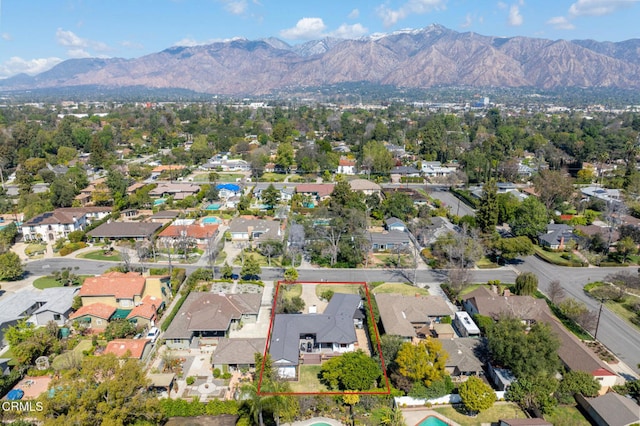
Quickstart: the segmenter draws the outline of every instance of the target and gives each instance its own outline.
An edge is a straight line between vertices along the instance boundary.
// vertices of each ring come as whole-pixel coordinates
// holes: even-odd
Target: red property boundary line
[[[370,292],[366,282],[345,282],[335,281],[329,282],[307,281],[294,281],[288,282],[279,280],[277,283],[272,304],[272,311],[266,343],[263,355],[263,360],[261,365],[257,390],[258,395],[262,396],[287,395],[293,396],[316,395],[343,395],[347,394],[354,395],[391,395],[391,386],[386,371],[385,362],[382,354],[380,337],[377,325],[374,321],[373,326],[375,332],[376,344],[381,363],[382,373],[384,378],[385,386],[385,390],[369,391],[348,391],[340,392],[336,391],[318,392],[263,392],[261,389],[266,357],[268,353],[271,340],[272,330],[275,318],[276,306],[281,285],[288,284],[317,285],[359,285],[363,286],[368,306],[369,314],[369,318],[374,318]]]

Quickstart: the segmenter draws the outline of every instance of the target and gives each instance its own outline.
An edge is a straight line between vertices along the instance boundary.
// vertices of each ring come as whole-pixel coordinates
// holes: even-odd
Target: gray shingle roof
[[[425,324],[430,317],[450,316],[454,313],[445,300],[437,296],[418,296],[414,297],[397,294],[378,294],[375,296],[385,333],[405,337],[415,337],[416,335],[413,324]]]
[[[88,232],[88,236],[96,238],[146,238],[150,236],[163,225],[156,223],[121,222],[111,222],[109,223],[105,223]]]
[[[275,315],[269,347],[269,351],[274,361],[286,360],[290,365],[297,365],[299,356],[299,337],[306,334],[314,334],[316,343],[337,343],[349,344],[357,341],[353,320],[359,310],[361,299],[358,295],[335,293],[322,314],[283,314]]]
[[[212,364],[255,364],[255,353],[263,353],[266,342],[266,338],[255,338],[237,339],[221,338],[219,341],[212,358]]]

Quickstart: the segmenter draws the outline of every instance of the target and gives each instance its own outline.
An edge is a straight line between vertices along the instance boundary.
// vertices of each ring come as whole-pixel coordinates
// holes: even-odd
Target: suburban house
[[[91,303],[91,304],[80,307],[77,311],[70,315],[70,319],[78,323],[78,325],[85,328],[98,329],[105,329],[109,323],[113,318],[117,310],[116,306],[109,305],[102,303]],[[120,318],[124,318],[121,314]]]
[[[248,218],[240,216],[235,218],[230,222],[228,230],[232,241],[251,241],[259,244],[259,243],[270,240],[281,240],[282,238],[281,221]]]
[[[242,191],[240,185],[232,183],[222,183],[215,185],[218,192],[219,197],[223,199],[227,199],[232,197],[241,195]]]
[[[135,307],[141,304],[144,298],[148,296],[153,296],[160,300],[159,304],[167,303],[171,296],[170,280],[168,276],[145,276],[132,272],[124,273],[112,271],[100,276],[86,278],[80,290],[79,295],[82,300],[83,306],[87,306],[94,303],[102,303],[123,310],[127,310],[126,314]]]
[[[158,316],[158,312],[165,307],[164,301],[160,298],[152,295],[148,295],[143,298],[141,302],[130,311],[126,318],[129,321],[139,326],[150,327],[155,326]]]
[[[406,249],[410,247],[411,241],[408,233],[395,231],[389,232],[368,232],[365,234],[371,245],[371,250],[375,252],[378,251],[390,251],[398,249]]]
[[[43,326],[52,321],[61,326],[67,321],[72,311],[73,298],[78,292],[78,287],[55,287],[42,290],[30,290],[7,295],[0,300],[0,346],[4,345],[4,333],[7,328],[16,324],[21,320],[25,320],[37,326]]]
[[[182,171],[186,166],[184,165],[178,165],[175,164],[171,165],[158,165],[153,168],[151,175],[151,179],[155,180],[159,178],[162,174],[168,175],[169,179],[173,180],[178,178]]]
[[[356,164],[355,160],[350,159],[342,157],[339,161],[338,168],[336,169],[336,173],[346,175],[355,175],[356,173]]]
[[[453,339],[439,339],[443,348],[449,355],[446,361],[445,368],[454,381],[459,382],[465,381],[472,376],[484,376],[483,368],[484,364],[480,357],[483,342],[479,339],[465,338],[455,338]]]
[[[152,346],[149,339],[116,339],[108,342],[103,354],[112,354],[119,358],[130,358],[140,360],[145,359],[150,353]]]
[[[169,223],[173,221],[178,218],[180,212],[176,211],[166,210],[161,210],[149,217],[149,221],[153,223],[157,223],[164,224]]]
[[[415,237],[420,244],[425,247],[430,246],[436,242],[438,238],[449,233],[455,233],[459,232],[460,228],[452,223],[445,217],[437,216],[430,218],[430,224],[427,226],[420,229],[415,232]]]
[[[354,191],[361,191],[366,195],[370,195],[374,194],[379,195],[381,194],[381,186],[376,183],[366,179],[353,179],[348,182],[353,192]]]
[[[89,185],[81,190],[79,194],[74,197],[74,200],[79,202],[83,207],[92,203],[93,193],[97,191],[108,191],[108,187],[106,185],[106,178],[99,178],[89,183]]]
[[[275,314],[269,341],[269,352],[280,377],[287,378],[295,378],[297,374],[297,368],[302,358],[302,363],[320,364],[323,359],[343,353],[356,350],[357,338],[355,328],[362,327],[364,316],[362,309],[362,301],[359,295],[335,293],[323,313],[295,314]]]
[[[200,248],[206,247],[209,242],[217,236],[219,227],[217,224],[191,223],[190,224],[180,225],[173,224],[164,229],[158,236],[158,241],[163,244],[173,247],[175,243],[186,238],[187,239],[192,241]]]
[[[294,223],[291,223],[289,227],[288,239],[287,242],[287,247],[298,249],[304,248],[306,239],[305,231],[303,225]]]
[[[542,418],[528,418],[524,419],[500,419],[497,426],[553,426],[553,424],[547,421]]]
[[[21,225],[21,230],[24,240],[29,241],[42,240],[52,242],[58,239],[67,237],[70,232],[82,230],[93,221],[102,219],[111,213],[111,208],[95,207],[87,207],[83,208],[61,208],[35,216]]]
[[[251,170],[251,166],[247,161],[240,159],[228,159],[226,155],[219,158],[215,157],[211,159],[206,163],[198,167],[202,170],[209,170],[232,171],[247,171]]]
[[[542,247],[546,247],[552,250],[563,250],[570,241],[578,242],[579,238],[576,234],[573,233],[573,227],[565,224],[548,224],[545,233],[538,234],[538,239],[539,243]]]
[[[463,297],[463,306],[470,315],[478,314],[496,319],[505,314],[521,319],[525,324],[532,324],[536,322],[543,322],[549,325],[560,341],[560,347],[558,351],[558,355],[563,364],[570,370],[587,372],[599,381],[603,391],[618,383],[619,378],[608,365],[601,360],[574,335],[568,330],[554,317],[546,303],[543,299],[537,299],[530,296],[521,296],[511,295],[507,291],[501,296],[485,287],[478,288]]]
[[[397,166],[393,168],[392,168],[390,172],[391,175],[399,175],[405,177],[419,177],[420,175],[420,170],[419,170],[412,166]]]
[[[237,371],[243,369],[255,369],[255,353],[263,354],[266,343],[266,338],[228,338],[224,337],[219,339],[218,343],[212,357],[212,362],[213,368],[217,368],[222,371],[226,366],[231,371]]]
[[[221,338],[227,337],[230,330],[235,329],[242,323],[253,323],[257,320],[261,299],[261,294],[230,294],[203,292],[191,292],[164,334],[165,343],[169,349],[186,349],[200,345],[217,344]]]
[[[622,203],[622,195],[620,189],[612,189],[604,188],[597,186],[590,186],[579,189],[583,196],[588,199],[593,198],[601,200],[607,203]]]
[[[162,224],[158,223],[121,222],[109,222],[103,224],[88,232],[87,235],[94,240],[121,240],[125,239],[142,240],[148,240],[156,231],[162,227]]]
[[[315,184],[300,184],[296,186],[296,193],[310,198],[313,203],[316,204],[324,200],[328,199],[333,191],[335,184],[325,184],[323,183],[319,184],[313,183]]]
[[[159,183],[157,187],[151,190],[148,194],[152,197],[156,197],[160,198],[171,197],[175,200],[182,200],[189,196],[195,196],[200,190],[200,186],[192,183]]]
[[[437,161],[425,161],[420,164],[421,171],[424,176],[428,178],[441,177],[447,176],[451,174],[456,172],[456,167],[448,167],[442,166],[441,162]]]
[[[409,340],[416,338],[430,337],[434,325],[441,322],[443,318],[452,316],[454,312],[444,299],[438,296],[408,296],[397,294],[376,294],[375,298],[378,306],[381,321],[385,334],[396,335]]]
[[[405,232],[406,230],[406,226],[404,222],[397,218],[393,217],[392,217],[385,220],[385,228],[389,231]]]
[[[587,398],[580,395],[576,395],[576,400],[578,404],[588,415],[594,424],[598,426],[631,426],[640,422],[640,406],[630,399],[616,393],[612,392],[593,398]]]

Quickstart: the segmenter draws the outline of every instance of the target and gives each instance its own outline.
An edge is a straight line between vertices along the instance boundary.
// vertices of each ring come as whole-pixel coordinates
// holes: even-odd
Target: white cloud
[[[577,16],[601,16],[610,14],[615,12],[618,10],[631,7],[638,3],[639,0],[578,0],[569,7],[569,15],[574,17]]]
[[[321,18],[302,18],[297,23],[295,27],[287,29],[281,30],[280,34],[283,38],[291,40],[309,40],[321,37],[326,28],[326,26]]]
[[[518,5],[511,5],[509,11],[508,24],[511,26],[519,26],[523,24],[523,17],[520,12],[519,7]]]
[[[34,59],[28,60],[18,57],[12,57],[7,61],[0,64],[0,78],[6,78],[21,73],[25,73],[30,75],[34,75],[47,70],[60,63],[62,59],[55,57]]]
[[[67,48],[67,53],[70,57],[77,58],[82,58],[94,56],[105,56],[103,55],[92,55],[89,50],[93,50],[99,52],[107,52],[112,49],[105,43],[80,37],[71,31],[69,31],[58,28],[56,32],[56,40],[59,45]]]
[[[570,22],[567,18],[562,16],[557,16],[559,17],[553,17],[549,19],[546,23],[552,26],[556,29],[561,30],[571,30],[575,29],[575,25]]]
[[[360,24],[358,23],[352,25],[342,24],[337,30],[333,31],[328,35],[330,35],[337,38],[352,39],[360,37],[368,33],[368,29]]]
[[[359,13],[360,14],[358,9],[354,9],[349,13],[348,18],[351,19],[357,19],[359,17]]]
[[[13,40],[12,36],[8,33],[5,32],[0,35],[0,39],[1,38],[6,41],[11,41]]]
[[[503,10],[508,8],[508,4],[507,4],[503,2],[499,1],[497,4],[498,9],[499,9]]]
[[[220,0],[224,5],[224,9],[230,13],[236,15],[241,15],[245,13],[248,9],[248,5],[246,0]]]
[[[437,11],[446,9],[447,0],[409,0],[397,10],[393,10],[384,5],[380,5],[377,9],[377,13],[382,19],[384,25],[388,27],[394,25],[399,21],[406,18],[411,15],[421,15],[433,11]]]
[[[473,21],[471,14],[467,13],[465,17],[464,23],[460,24],[461,29],[462,28],[468,28],[472,25]]]

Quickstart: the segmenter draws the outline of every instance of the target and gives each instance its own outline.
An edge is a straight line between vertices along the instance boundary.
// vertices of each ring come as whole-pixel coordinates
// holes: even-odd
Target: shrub
[[[232,374],[228,372],[227,372],[222,375],[222,379],[227,380],[229,380],[232,376]]]
[[[212,374],[213,372],[213,377],[215,378],[219,378],[221,376],[221,372],[219,368],[214,368]]]
[[[186,378],[186,382],[189,386],[194,384],[196,380],[194,376],[189,376]]]

